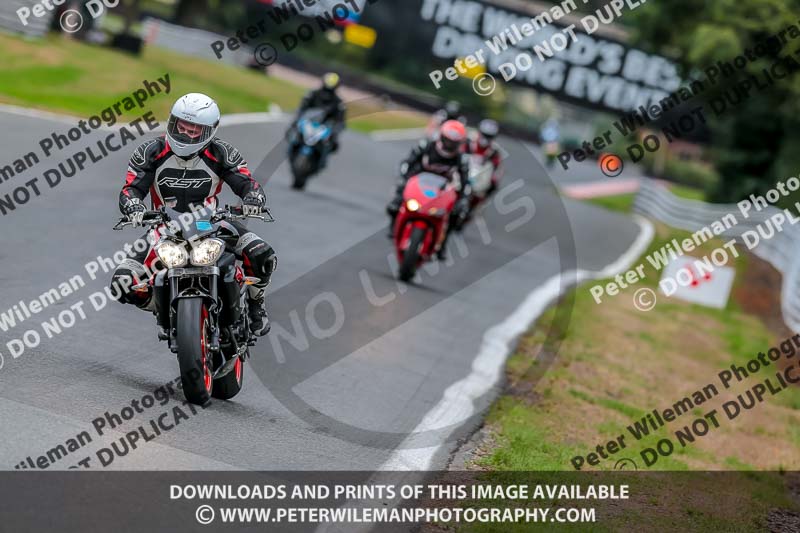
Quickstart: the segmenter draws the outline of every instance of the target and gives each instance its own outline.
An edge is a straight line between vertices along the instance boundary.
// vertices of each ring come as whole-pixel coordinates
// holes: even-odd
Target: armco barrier
[[[17,10],[23,7],[31,9],[39,2],[32,0],[3,0],[0,4],[0,30],[16,33],[20,33],[30,37],[41,37],[46,33],[53,16],[53,12],[47,11],[45,16],[41,17],[30,16],[27,24],[23,24],[17,14]]]
[[[681,198],[673,194],[663,185],[653,180],[643,179],[634,203],[634,211],[660,221],[673,227],[693,232],[697,231],[720,219],[727,213],[731,213],[739,220],[738,224],[725,232],[724,236],[735,238],[740,242],[742,234],[748,230],[752,230],[781,210],[772,206],[767,207],[759,212],[751,211],[745,220],[735,204],[714,204]],[[796,332],[800,332],[800,226],[786,225],[781,232],[777,233],[770,239],[762,239],[752,252],[775,267],[783,276],[781,295],[781,303],[783,318],[787,326]]]
[[[226,40],[230,37],[203,30],[172,24],[162,20],[148,17],[144,20],[142,36],[148,44],[189,55],[215,61],[217,58],[211,48],[211,43],[220,40]],[[251,47],[245,46],[233,53],[227,52],[223,56],[223,61],[241,65],[249,65],[253,58],[253,51]]]

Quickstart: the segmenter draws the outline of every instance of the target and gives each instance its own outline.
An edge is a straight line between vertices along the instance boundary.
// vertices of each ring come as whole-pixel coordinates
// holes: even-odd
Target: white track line
[[[504,321],[488,330],[484,335],[480,350],[472,365],[472,373],[447,388],[441,400],[426,414],[410,436],[380,469],[389,471],[402,470],[424,471],[432,467],[432,462],[442,445],[426,448],[413,448],[414,435],[461,423],[475,414],[475,401],[490,391],[501,380],[506,359],[514,347],[516,338],[525,332],[547,307],[553,301],[560,296],[561,274],[557,274],[529,294],[523,303]],[[628,269],[646,249],[652,239],[654,231],[651,222],[635,214],[634,218],[640,228],[639,234],[629,249],[615,261],[597,272],[580,270],[564,273],[567,279],[576,279],[578,283],[590,279],[601,279],[611,277]]]
[[[424,128],[411,128],[409,129],[381,130],[370,133],[370,137],[375,141],[380,142],[403,141],[416,140],[424,138],[426,129]]]
[[[484,335],[481,348],[473,363],[471,374],[447,388],[441,400],[424,417],[412,433],[378,470],[386,472],[397,471],[411,471],[409,477],[414,477],[413,472],[426,471],[431,468],[433,460],[445,444],[426,448],[412,448],[415,434],[461,423],[475,414],[475,401],[490,391],[501,379],[505,363],[519,336],[524,333],[549,305],[560,296],[561,272],[531,292],[522,304],[504,321],[488,330]],[[653,225],[644,217],[632,215],[641,230],[627,251],[616,260],[599,271],[594,272],[580,269],[565,274],[568,279],[576,279],[578,283],[590,279],[600,279],[612,277],[628,269],[646,250],[654,235]],[[369,483],[380,482],[381,474],[376,474]],[[347,502],[344,507],[354,504],[358,506],[361,502]],[[399,501],[388,502],[388,506],[395,506]],[[317,531],[331,531],[328,527]]]
[[[223,115],[221,119],[221,126],[229,126],[249,124],[283,122],[288,119],[291,115],[283,112],[278,106],[272,106],[268,112],[254,113],[238,113]],[[87,119],[71,115],[23,107],[7,104],[0,104],[0,113],[3,113],[57,122],[66,124],[75,125],[81,120]],[[97,129],[106,130],[110,130],[117,129],[123,125],[121,122],[111,128],[104,125]],[[152,131],[166,130],[163,125]]]
[[[293,115],[284,113],[279,109],[263,113],[244,113],[224,115],[221,120],[221,127],[229,126],[247,124],[249,124],[283,122],[288,120]]]
[[[52,121],[70,124],[76,124],[80,119],[79,117],[69,115],[18,106],[7,104],[0,104],[0,111],[9,114]]]
[[[560,296],[561,272],[550,278],[528,295],[524,302],[504,321],[489,329],[484,335],[481,347],[468,376],[448,387],[439,403],[428,412],[410,435],[378,470],[385,472],[403,471],[408,473],[403,481],[415,484],[419,472],[429,470],[435,457],[446,443],[431,447],[414,449],[414,435],[461,423],[475,414],[475,401],[487,393],[500,382],[506,361],[515,345],[516,339],[525,332],[550,304]],[[628,269],[646,250],[654,235],[653,225],[644,217],[632,215],[640,230],[630,248],[616,260],[599,271],[576,270],[563,274],[569,279],[576,279],[578,283],[590,279],[602,279],[612,277]],[[397,483],[397,477],[389,474],[376,473],[366,484]],[[367,502],[349,501],[342,507],[371,505]],[[319,527],[316,531],[340,531],[334,527]],[[399,500],[381,503],[391,508],[398,504]]]

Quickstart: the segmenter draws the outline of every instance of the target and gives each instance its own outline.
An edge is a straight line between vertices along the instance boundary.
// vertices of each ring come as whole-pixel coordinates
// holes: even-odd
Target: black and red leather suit
[[[456,185],[458,201],[451,215],[451,220],[444,240],[440,248],[440,258],[444,258],[446,250],[446,245],[453,227],[453,222],[460,217],[464,217],[467,211],[467,204],[470,193],[470,189],[468,181],[469,169],[466,157],[460,150],[456,150],[451,157],[440,153],[436,146],[436,141],[422,140],[412,150],[408,157],[401,163],[400,170],[401,177],[397,184],[394,197],[387,206],[386,211],[390,218],[389,232],[387,236],[392,237],[396,217],[401,204],[406,183],[412,177],[422,172],[428,172],[442,176]]]
[[[153,208],[157,209],[164,205],[166,199],[170,199],[170,207],[181,213],[192,211],[192,206],[217,208],[217,197],[226,183],[238,197],[243,198],[249,194],[264,195],[262,188],[252,176],[242,155],[229,144],[216,138],[196,156],[187,160],[178,157],[170,149],[165,136],[145,142],[139,146],[130,159],[125,183],[119,195],[120,210],[125,214],[125,206],[133,199],[144,200],[149,194]],[[269,245],[241,224],[231,222],[241,234],[234,253],[243,260],[244,274],[261,279],[254,288],[263,289],[268,284],[276,263],[274,251]],[[115,270],[112,283],[122,276],[133,276],[136,281],[146,277],[145,263],[150,261],[154,255],[152,248],[124,261]],[[147,294],[131,292],[121,296],[120,301],[146,307],[150,299]]]
[[[458,185],[458,193],[459,199],[468,193],[467,181],[469,174],[469,169],[467,160],[462,153],[458,152],[451,156],[443,156],[436,148],[435,141],[422,140],[412,150],[409,155],[401,164],[400,170],[401,178],[397,184],[396,194],[394,202],[399,207],[405,186],[409,178],[422,172],[428,172],[442,176]]]

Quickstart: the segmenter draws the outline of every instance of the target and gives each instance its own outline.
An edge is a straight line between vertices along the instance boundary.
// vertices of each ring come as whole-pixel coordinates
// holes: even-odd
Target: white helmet
[[[178,99],[172,109],[167,128],[167,140],[172,151],[180,157],[189,159],[209,145],[215,136],[219,125],[220,117],[220,111],[215,101],[206,95],[197,93],[190,93]]]

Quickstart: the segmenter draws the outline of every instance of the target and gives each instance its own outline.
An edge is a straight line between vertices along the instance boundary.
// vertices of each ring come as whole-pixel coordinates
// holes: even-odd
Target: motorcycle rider
[[[336,92],[340,84],[340,75],[331,72],[324,75],[322,79],[322,86],[306,94],[301,103],[298,109],[294,123],[296,123],[302,114],[308,110],[314,108],[322,109],[324,112],[322,122],[331,122],[331,135],[330,140],[332,152],[336,152],[339,148],[338,137],[344,127],[346,108],[343,102]]]
[[[460,122],[451,119],[442,125],[435,140],[422,139],[401,164],[400,169],[401,178],[397,184],[395,196],[387,206],[386,211],[390,217],[389,238],[393,237],[395,220],[403,199],[403,193],[408,179],[422,172],[428,172],[440,175],[455,183],[459,201],[451,214],[451,222],[448,226],[447,233],[437,256],[441,260],[446,260],[446,244],[455,220],[466,215],[468,210],[470,189],[467,181],[469,169],[467,160],[463,153],[467,137],[466,127]]]
[[[557,156],[561,150],[560,143],[560,130],[558,121],[554,118],[549,118],[542,126],[540,130],[540,139],[542,144],[547,166],[551,167],[555,165]]]
[[[204,208],[216,209],[218,195],[225,183],[241,198],[243,214],[259,214],[266,203],[266,197],[260,185],[252,176],[245,161],[237,149],[216,137],[220,119],[220,111],[214,100],[204,94],[193,93],[180,97],[172,108],[165,136],[149,140],[139,146],[130,159],[125,182],[119,196],[119,209],[134,226],[141,226],[146,208],[143,201],[149,193],[153,210],[165,205],[165,199],[171,199],[170,207],[182,213]],[[258,278],[259,282],[248,287],[250,329],[256,335],[260,336],[268,333],[269,325],[264,303],[264,291],[277,264],[273,248],[241,224],[229,221],[239,231],[240,237],[233,252],[241,259],[247,276]],[[144,265],[152,251],[147,250],[119,264],[112,277],[112,285],[125,286],[141,283],[147,275]],[[134,304],[143,309],[154,310],[151,293],[126,292],[120,296],[119,302]]]
[[[426,130],[428,138],[435,139],[435,137],[444,123],[450,120],[454,120],[460,122],[465,126],[467,125],[467,120],[461,111],[461,105],[456,101],[450,101],[446,103],[445,107],[435,112],[432,116]]]
[[[480,122],[477,135],[473,137],[467,145],[467,153],[480,156],[485,161],[491,162],[493,169],[491,188],[487,191],[487,198],[493,194],[497,189],[501,178],[503,174],[502,163],[503,157],[501,149],[495,140],[499,132],[499,127],[496,121],[490,119],[486,119]]]

